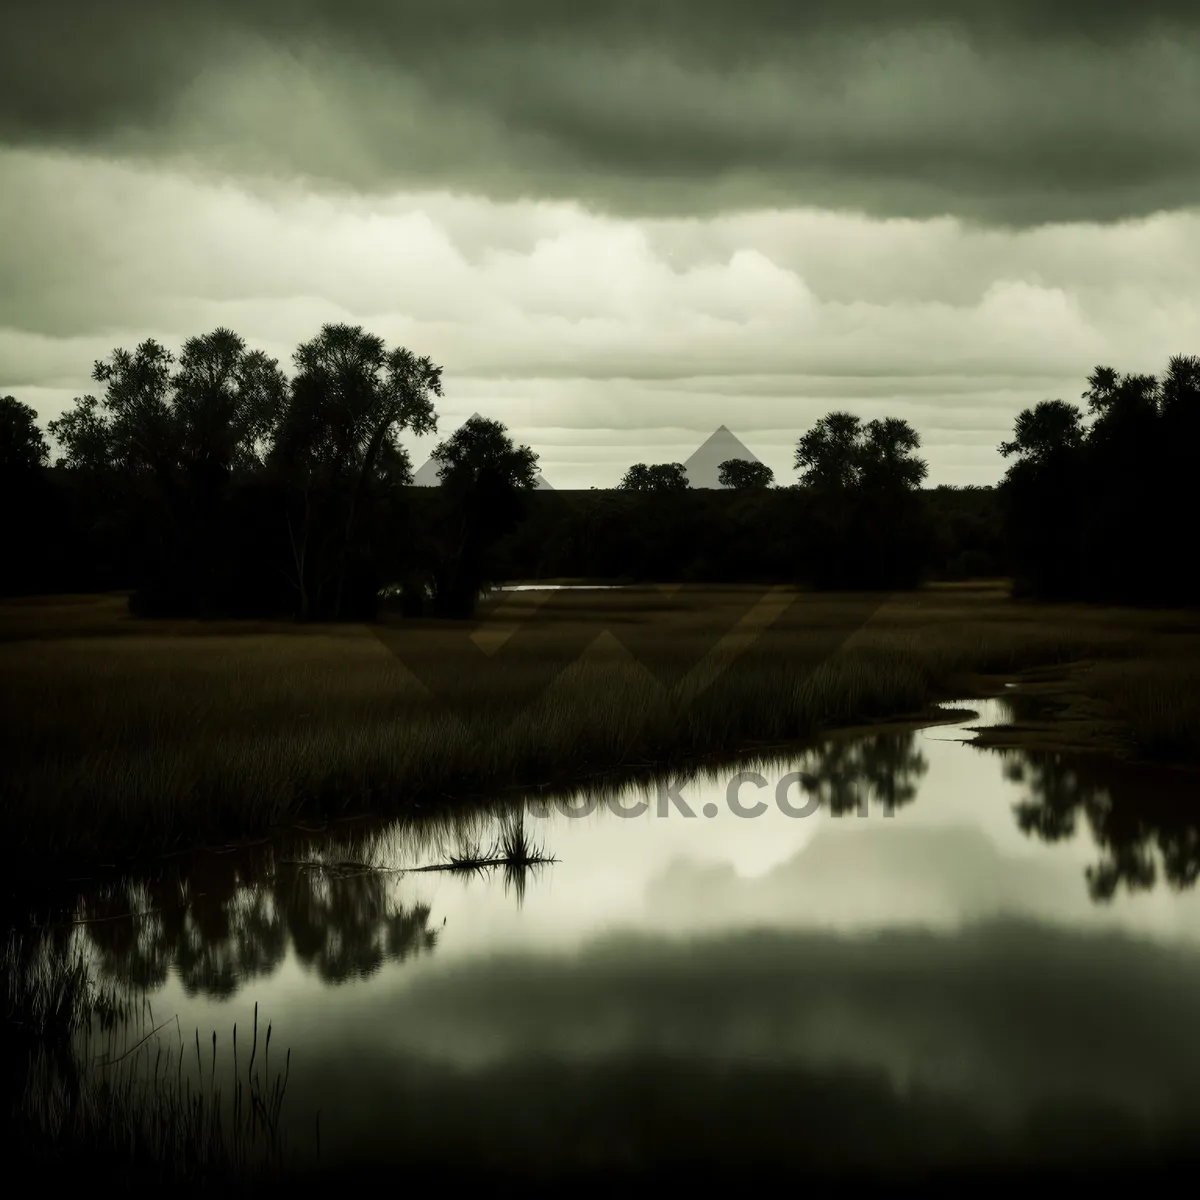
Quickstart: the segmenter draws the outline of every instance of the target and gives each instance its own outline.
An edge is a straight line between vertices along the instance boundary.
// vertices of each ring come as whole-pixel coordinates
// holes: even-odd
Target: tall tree
[[[2,396],[0,400],[0,512],[6,527],[6,534],[0,556],[0,595],[24,589],[40,576],[48,528],[46,466],[50,451],[36,420],[36,410],[10,396]]]
[[[1018,573],[1017,585],[1020,590],[1030,588],[1052,596],[1068,597],[1080,586],[1081,507],[1086,429],[1079,408],[1058,399],[1044,401],[1018,414],[1013,438],[998,447],[1002,456],[1013,458],[1001,487],[1010,552]]]
[[[34,474],[48,463],[49,448],[37,423],[37,413],[32,407],[18,401],[11,395],[0,397],[0,476],[9,478],[21,474]]]
[[[1082,446],[1085,432],[1079,408],[1060,400],[1047,400],[1021,412],[1016,419],[1014,439],[1000,444],[999,451],[1003,457],[1017,456],[1017,462],[1040,465],[1056,461]]]
[[[911,492],[922,484],[928,473],[927,462],[916,456],[921,444],[920,436],[906,420],[890,417],[869,422],[865,428],[859,453],[858,483],[867,489],[891,496]]]
[[[139,539],[152,560],[146,584],[161,598],[152,603],[176,610],[200,604],[213,580],[222,506],[235,473],[259,464],[282,409],[287,384],[276,362],[261,352],[249,351],[240,336],[222,327],[207,335],[187,339],[178,359],[152,338],[132,351],[116,349],[109,360],[95,362],[92,378],[106,387],[102,401],[90,395],[78,398],[73,409],[48,426],[65,451],[59,464],[93,478],[105,503],[127,508],[125,536]]]
[[[355,539],[372,492],[406,483],[410,475],[409,459],[398,438],[404,430],[420,435],[437,429],[432,398],[442,396],[442,368],[406,349],[387,349],[382,338],[346,324],[325,324],[317,337],[301,345],[295,353],[296,374],[271,453],[271,462],[298,495],[297,513],[288,515],[293,580],[302,616],[328,611],[335,619],[343,614],[349,568],[357,550]]]
[[[919,455],[921,437],[908,422],[896,416],[870,421],[863,430],[858,481],[860,496],[858,537],[862,553],[862,581],[874,587],[907,587],[916,585],[934,544],[931,512],[920,489],[929,471],[926,462]]]
[[[1200,486],[1196,483],[1200,470],[1200,356],[1175,355],[1171,358],[1161,384],[1161,445],[1165,448],[1160,466],[1165,485],[1158,525],[1162,532],[1163,571],[1170,579],[1169,590],[1177,602],[1194,603],[1200,599],[1200,559],[1190,547],[1200,526]]]
[[[820,419],[797,443],[794,464],[801,473],[800,486],[808,500],[810,571],[818,587],[905,587],[915,582],[929,544],[928,516],[917,492],[928,471],[925,462],[917,456],[921,441],[915,430],[901,418],[876,419],[866,424],[852,413],[835,411]]]
[[[155,476],[166,491],[170,489],[173,458],[171,442],[172,420],[170,386],[174,356],[153,339],[147,339],[132,352],[117,348],[108,361],[96,360],[91,378],[107,387],[102,402],[90,395],[76,399],[74,408],[49,425],[49,430],[65,451],[59,462],[69,468],[116,469],[131,476]]]
[[[438,567],[435,573],[435,605],[440,616],[466,619],[474,613],[480,589],[487,581],[487,556],[498,540],[511,530],[523,515],[525,495],[537,485],[537,455],[527,446],[514,444],[501,422],[474,416],[432,452],[433,461],[438,462],[443,525]]]
[[[211,334],[186,340],[174,373],[175,356],[151,338],[131,352],[117,348],[109,361],[96,361],[92,379],[107,386],[103,402],[90,395],[77,399],[74,408],[48,427],[65,450],[60,463],[71,468],[118,469],[129,474],[154,478],[166,494],[175,494],[187,482],[225,478],[236,469],[260,464],[282,409],[287,384],[276,362],[259,351],[248,351],[242,338],[228,329],[217,329]]]
[[[856,415],[841,411],[829,413],[818,421],[798,442],[794,458],[795,468],[801,471],[801,484],[826,494],[846,493],[857,484],[861,458],[862,421]]]

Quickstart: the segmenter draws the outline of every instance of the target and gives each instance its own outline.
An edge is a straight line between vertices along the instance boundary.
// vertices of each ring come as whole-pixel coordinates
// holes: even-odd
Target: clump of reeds
[[[543,845],[534,841],[526,831],[522,814],[507,822],[501,833],[487,847],[478,839],[470,840],[449,856],[447,862],[429,864],[411,869],[417,872],[431,872],[442,871],[465,874],[473,874],[483,872],[490,868],[503,868],[520,871],[554,863],[556,859],[547,854]]]

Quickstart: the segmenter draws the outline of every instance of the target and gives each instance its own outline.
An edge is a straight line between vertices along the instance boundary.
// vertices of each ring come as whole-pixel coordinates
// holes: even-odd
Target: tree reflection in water
[[[507,857],[502,866],[505,888],[521,904],[536,855],[520,818],[521,801],[444,819],[396,825],[333,842],[312,836],[281,844],[197,856],[185,866],[109,886],[80,900],[79,914],[102,975],[140,991],[160,988],[174,971],[188,994],[228,997],[252,980],[270,975],[283,963],[290,945],[299,962],[325,982],[336,984],[374,974],[387,962],[398,962],[435,949],[438,931],[431,929],[428,906],[396,903],[397,871],[391,864],[450,860],[490,842]],[[802,763],[802,787],[837,815],[862,810],[871,795],[889,812],[913,800],[927,765],[912,734],[885,733],[866,738],[835,740],[806,754]]]
[[[919,749],[916,731],[889,731],[875,734],[833,738],[804,752],[798,759],[788,761],[788,768],[799,775],[798,787],[835,816],[868,814],[871,800],[881,805],[886,816],[916,799],[921,778],[928,772],[928,761]],[[771,771],[778,774],[781,762],[777,756],[740,756],[721,763],[648,775],[642,784],[673,783],[683,788],[696,779],[724,789],[735,772]],[[594,789],[601,800],[620,795],[624,788],[618,783]]]
[[[928,762],[918,749],[916,733],[886,733],[831,742],[814,753],[807,764],[803,784],[806,791],[824,801],[833,816],[845,815],[853,811],[866,816],[870,797],[880,802],[886,815],[916,799],[920,780],[928,770]]]
[[[82,899],[79,917],[87,931],[99,972],[137,989],[156,989],[175,971],[187,993],[229,998],[248,981],[272,974],[283,962],[290,944],[299,962],[327,983],[371,976],[387,962],[400,962],[436,947],[437,933],[429,928],[430,910],[425,904],[407,907],[394,901],[396,874],[377,870],[322,868],[284,859],[287,853],[269,849],[257,854],[204,855],[184,870],[112,886]]]
[[[396,902],[397,864],[450,860],[466,846],[501,843],[494,831],[520,829],[521,799],[442,819],[396,824],[337,839],[311,834],[250,849],[200,855],[180,867],[110,885],[79,900],[76,916],[102,976],[138,991],[156,990],[175,971],[187,993],[229,997],[245,984],[275,972],[291,947],[301,964],[332,985],[372,975],[385,965],[432,951],[438,942],[428,907]],[[1107,902],[1122,888],[1146,891],[1161,878],[1177,890],[1191,887],[1200,873],[1200,816],[1195,779],[1176,772],[1149,773],[1129,764],[1049,752],[1003,751],[1005,777],[1024,785],[1029,795],[1014,807],[1022,831],[1049,843],[1072,838],[1086,825],[1099,847],[1099,859],[1085,873],[1092,898]],[[805,755],[799,764],[802,788],[835,815],[864,811],[869,796],[890,812],[913,801],[928,765],[913,733],[888,732],[854,739],[835,739]],[[513,861],[502,864],[505,887],[521,902],[531,865]],[[616,795],[620,784],[594,789]],[[66,932],[42,931],[52,941]]]
[[[1110,901],[1122,886],[1130,892],[1150,890],[1161,876],[1176,890],[1192,888],[1200,871],[1200,781],[1186,773],[1166,770],[1152,771],[1098,757],[1023,751],[1003,751],[1005,777],[1028,787],[1029,797],[1013,807],[1021,831],[1050,843],[1074,838],[1082,823],[1088,827],[1100,852],[1099,861],[1085,870],[1090,895],[1098,902]]]

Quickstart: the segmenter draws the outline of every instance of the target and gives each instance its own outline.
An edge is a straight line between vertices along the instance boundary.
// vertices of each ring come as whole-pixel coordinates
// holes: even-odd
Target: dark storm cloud
[[[8,8],[6,69],[0,77],[0,137],[11,143],[153,157],[191,157],[210,171],[283,173],[364,190],[398,186],[458,188],[501,198],[524,195],[574,199],[627,214],[709,212],[725,207],[817,205],[856,208],[878,215],[953,215],[1005,225],[1077,219],[1108,220],[1196,204],[1200,189],[1200,7],[1191,0],[982,4],[975,0],[624,0],[597,6],[550,0],[425,0],[175,0],[44,0]]]

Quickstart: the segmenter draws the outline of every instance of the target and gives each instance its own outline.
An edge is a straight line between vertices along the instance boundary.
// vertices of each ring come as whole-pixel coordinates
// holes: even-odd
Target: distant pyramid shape
[[[439,475],[440,465],[431,458],[413,474],[413,485],[427,487],[438,486],[440,482]]]
[[[719,476],[719,468],[721,463],[731,459],[737,459],[757,463],[762,461],[744,446],[740,441],[725,425],[721,425],[693,454],[684,464],[692,488],[703,488],[718,489],[722,487]]]
[[[441,485],[439,476],[440,466],[434,459],[430,458],[413,474],[412,485],[426,487],[435,487]],[[540,473],[540,467],[535,487],[539,489],[554,490]],[[474,413],[467,421],[479,418],[480,414]]]

